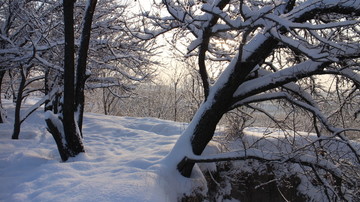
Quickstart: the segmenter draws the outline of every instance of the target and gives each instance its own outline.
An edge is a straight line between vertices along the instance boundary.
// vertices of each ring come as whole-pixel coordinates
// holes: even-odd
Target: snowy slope
[[[85,114],[84,127],[84,141],[86,152],[65,163],[60,162],[60,158],[53,138],[46,130],[41,109],[31,116],[23,125],[19,140],[11,140],[12,121],[10,116],[8,124],[0,124],[0,201],[175,201],[179,191],[183,192],[191,189],[194,179],[187,180],[176,173],[172,173],[160,160],[169,152],[185,126],[185,124],[151,118],[139,118],[106,116],[97,114]],[[10,108],[7,115],[14,114]],[[9,109],[8,101],[5,107]]]

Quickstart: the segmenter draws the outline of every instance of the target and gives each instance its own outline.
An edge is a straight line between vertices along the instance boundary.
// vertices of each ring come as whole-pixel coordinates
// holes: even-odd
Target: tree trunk
[[[89,0],[89,5],[87,8],[84,20],[84,24],[79,52],[79,55],[77,68],[76,85],[75,84],[75,69],[74,56],[75,52],[74,45],[74,10],[74,0],[64,0],[63,3],[64,23],[65,29],[65,43],[64,66],[64,102],[62,108],[63,117],[61,120],[58,116],[47,114],[49,115],[46,119],[48,129],[55,139],[62,160],[67,161],[69,157],[73,157],[82,152],[84,152],[84,148],[82,142],[82,127],[84,103],[84,87],[86,79],[86,67],[87,53],[89,45],[92,18],[97,0]],[[78,116],[75,121],[75,110],[78,110]],[[61,132],[63,127],[64,134]]]
[[[44,71],[45,76],[44,81],[44,91],[45,95],[48,95],[50,92],[49,75],[50,77],[50,68],[45,68]],[[45,101],[45,105],[44,110],[45,112],[49,110],[51,111],[52,110],[52,106],[50,102],[51,102],[51,98],[49,98],[49,99]]]
[[[11,72],[13,70],[9,69],[8,72],[8,73],[10,80],[10,87],[12,95],[12,99],[13,103],[16,103],[16,95],[14,87],[14,83],[13,76]]]
[[[192,132],[191,146],[194,154],[197,155],[201,155],[206,146],[213,136],[217,125],[225,112],[227,111],[227,105],[224,100],[219,100],[213,102],[209,108],[205,110],[201,116],[197,119],[193,119],[192,122],[196,122],[194,128]],[[192,162],[186,162],[185,158],[178,164],[177,168],[182,175],[186,177],[190,177],[194,163]],[[207,100],[200,108],[212,101],[211,100]]]
[[[60,155],[62,160],[64,162],[68,160],[68,158],[73,156],[71,150],[70,151],[64,143],[66,141],[64,140],[63,135],[60,131],[61,130],[58,125],[53,122],[55,122],[52,118],[48,117],[44,120],[46,121],[48,131],[53,135],[55,141]],[[58,120],[56,121],[61,122],[61,120],[57,117]],[[47,113],[53,113],[49,111],[48,111]]]
[[[59,72],[49,69],[51,68],[47,68],[46,70],[45,68],[45,77],[44,81],[45,91],[45,95],[47,95],[58,86],[64,85],[62,84],[63,78],[63,74],[62,76]],[[45,101],[45,104],[44,111],[51,111],[55,114],[59,113],[59,109],[61,108],[61,102],[62,92],[56,92],[54,96],[49,97],[49,99]]]
[[[82,142],[80,135],[77,130],[77,126],[74,115],[75,115],[75,103],[74,76],[75,71],[74,64],[74,22],[73,18],[74,0],[64,0],[63,3],[64,20],[65,32],[65,43],[64,66],[64,98],[63,109],[62,111],[63,115],[61,120],[57,117],[47,117],[46,120],[49,132],[52,134],[57,144],[59,152],[63,161],[66,161],[69,157],[73,157],[80,153],[85,151]],[[62,129],[63,127],[64,134],[62,134]]]
[[[86,65],[88,53],[89,43],[91,30],[91,26],[94,12],[96,6],[97,0],[88,0],[90,1],[87,8],[85,12],[83,29],[82,32],[81,41],[78,58],[77,67],[77,73],[75,97],[75,106],[78,113],[77,122],[81,136],[82,136],[82,127],[84,107],[85,98],[84,93],[85,83],[87,78],[88,78],[86,74]]]
[[[28,71],[23,68],[20,71],[21,79],[18,90],[17,96],[15,109],[14,126],[12,137],[12,139],[19,139],[19,137],[21,126],[20,114],[21,110],[21,106],[23,98],[23,91],[25,87],[26,78],[27,76],[25,71]]]
[[[261,65],[262,61],[261,58],[263,58],[273,50],[277,46],[277,41],[270,37],[265,39],[263,43],[256,48],[252,54],[243,61],[241,52],[239,55],[236,62],[232,68],[232,74],[219,76],[224,78],[219,78],[220,81],[224,80],[228,81],[219,87],[213,95],[209,95],[205,98],[206,100],[203,105],[210,105],[200,116],[197,120],[193,118],[192,122],[196,121],[191,141],[192,150],[195,155],[201,155],[206,146],[213,136],[218,123],[222,117],[230,108],[233,103],[233,94],[237,89],[246,79],[250,73],[257,65]],[[177,168],[182,175],[186,177],[190,177],[194,162],[186,162],[184,157],[178,164]]]
[[[74,117],[74,103],[75,99],[74,82],[74,77],[75,73],[74,66],[74,55],[75,51],[74,46],[74,21],[73,17],[74,1],[72,0],[64,0],[64,14],[65,36],[65,57],[64,66],[64,95],[63,118],[63,124],[66,142],[68,147],[71,151],[71,155],[74,156],[84,151],[82,143],[78,133],[76,123]]]
[[[105,92],[106,89],[104,87],[102,90],[102,97],[103,103],[104,115],[108,115],[107,100],[106,98],[108,97]]]
[[[4,110],[2,104],[1,94],[2,92],[2,84],[3,78],[5,74],[6,71],[2,70],[0,70],[0,123],[4,123],[6,120],[6,118]]]

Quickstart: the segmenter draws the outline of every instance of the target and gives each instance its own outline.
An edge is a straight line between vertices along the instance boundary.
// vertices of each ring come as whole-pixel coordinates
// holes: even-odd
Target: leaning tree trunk
[[[254,49],[253,53],[246,58],[243,58],[241,53],[238,53],[238,57],[232,62],[228,68],[232,69],[232,72],[227,74],[221,75],[218,81],[220,81],[214,85],[213,94],[209,93],[201,107],[207,107],[200,115],[196,114],[197,119],[193,119],[191,124],[194,124],[191,140],[192,153],[196,155],[201,155],[206,146],[213,137],[216,127],[223,115],[230,110],[233,104],[233,94],[242,83],[246,81],[247,77],[256,66],[261,64],[261,58],[265,58],[266,55],[270,54],[277,45],[278,41],[268,36],[263,42]],[[194,162],[186,162],[186,156],[178,164],[177,168],[182,175],[186,177],[190,177]],[[261,33],[258,37],[263,38]],[[226,80],[228,82],[221,83]]]
[[[191,142],[192,152],[196,155],[201,155],[201,154],[210,140],[211,140],[214,134],[216,127],[223,115],[226,111],[226,106],[219,101],[219,102],[212,105],[203,112],[201,116],[197,119],[193,119],[192,121],[195,126],[192,130],[192,138]],[[178,164],[177,168],[182,175],[186,177],[190,177],[194,164],[193,162],[186,162],[185,158]],[[209,100],[202,105],[207,105]]]

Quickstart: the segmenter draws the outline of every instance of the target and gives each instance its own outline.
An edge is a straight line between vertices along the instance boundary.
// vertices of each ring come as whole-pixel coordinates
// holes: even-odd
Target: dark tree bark
[[[6,119],[4,116],[3,118],[4,114],[5,113],[2,113],[3,108],[2,103],[1,96],[0,97],[0,123],[4,123]],[[2,81],[6,72],[7,71],[1,70],[0,71],[0,95],[1,95],[2,89]]]
[[[21,68],[20,71],[21,78],[18,90],[17,96],[15,109],[14,126],[12,137],[12,139],[19,139],[20,130],[21,128],[20,111],[23,98],[23,91],[24,91],[27,74],[26,70],[23,68]]]
[[[9,68],[8,73],[10,80],[10,87],[12,95],[12,99],[13,103],[16,103],[16,99],[17,99],[15,91],[13,79],[14,79],[13,76],[11,68],[10,70]]]
[[[60,155],[63,161],[66,161],[69,157],[73,157],[80,153],[85,151],[81,139],[80,134],[78,134],[77,126],[74,115],[75,115],[75,95],[74,76],[75,78],[74,55],[75,51],[74,46],[74,19],[73,19],[74,0],[64,0],[63,5],[64,21],[65,31],[64,29],[65,37],[65,43],[64,66],[64,101],[62,110],[63,116],[61,120],[62,126],[55,124],[53,119],[48,117],[46,120],[49,132],[52,134],[57,144]],[[59,127],[63,127],[64,131],[64,134],[62,134]]]
[[[76,125],[74,115],[74,103],[75,99],[74,84],[74,77],[75,73],[74,62],[74,55],[75,51],[74,46],[74,20],[73,18],[74,0],[64,0],[64,14],[65,36],[65,50],[64,73],[64,95],[63,118],[63,124],[65,136],[66,141],[68,145],[68,149],[72,151],[71,153],[75,156],[81,152],[85,152],[79,136],[77,133]]]
[[[193,133],[193,137],[191,142],[193,153],[197,155],[201,155],[206,146],[212,138],[214,134],[216,127],[223,115],[231,109],[230,107],[234,104],[233,101],[233,95],[239,85],[245,81],[247,76],[256,66],[261,64],[263,58],[273,50],[276,46],[278,42],[272,38],[268,38],[265,42],[254,51],[252,55],[245,61],[240,60],[243,57],[239,57],[232,74],[227,83],[220,89],[218,89],[213,99],[210,99],[211,104],[209,108],[203,113],[197,123]],[[190,177],[191,173],[194,163],[192,162],[185,163],[182,161],[178,164],[178,168],[181,174],[186,177]],[[208,100],[206,97],[206,103]]]
[[[93,16],[97,2],[97,0],[89,0],[90,5],[85,12],[84,21],[81,39],[80,49],[79,49],[77,65],[77,73],[75,99],[75,109],[78,112],[77,123],[82,137],[82,127],[84,108],[85,97],[84,94],[85,82],[88,77],[86,74],[86,65],[88,53],[90,36],[91,32],[91,28]]]
[[[203,32],[203,40],[201,45],[199,48],[199,55],[198,60],[199,72],[202,80],[204,93],[205,99],[206,100],[209,94],[210,87],[209,78],[206,67],[205,63],[206,53],[208,49],[210,38],[212,34],[211,32],[211,28],[218,22],[219,16],[214,15],[210,21],[208,26],[207,26]],[[230,1],[231,0],[222,0],[218,2],[217,7],[222,10]]]
[[[53,136],[57,146],[59,153],[61,157],[62,161],[67,161],[69,157],[73,156],[71,155],[73,154],[69,153],[69,149],[63,143],[63,137],[59,129],[53,122],[53,120],[49,119],[47,119],[45,120],[48,128],[48,130]]]
[[[1,34],[5,36],[8,36],[9,31],[12,23],[13,21],[13,15],[14,17],[13,11],[12,9],[8,9],[8,15],[3,25],[2,25],[4,29],[3,28],[4,33],[0,33]],[[0,68],[0,95],[1,95],[2,89],[2,83],[4,76],[6,72],[5,67],[3,66],[1,67]],[[4,123],[6,120],[6,118],[2,116],[5,115],[0,111],[0,123]],[[0,39],[0,48],[3,49],[4,49],[6,45],[4,40]],[[2,102],[1,100],[1,96],[0,97],[0,110],[3,110]],[[1,56],[3,56],[2,54]]]
[[[96,6],[97,0],[89,0],[89,5],[85,11],[84,22],[82,33],[76,70],[76,85],[75,82],[75,66],[74,31],[74,19],[73,19],[74,0],[64,0],[63,7],[64,14],[65,36],[64,75],[63,73],[64,81],[64,100],[62,108],[63,117],[61,120],[62,126],[54,123],[60,117],[56,116],[51,118],[49,117],[45,120],[48,126],[48,130],[52,133],[56,142],[62,160],[65,161],[70,157],[75,156],[80,153],[85,151],[82,142],[82,128],[84,104],[84,88],[87,77],[86,72],[86,63],[87,59],[93,14]],[[63,135],[58,127],[63,127],[64,129],[64,133]],[[75,111],[78,111],[78,116],[75,121]]]
[[[270,54],[277,45],[278,41],[270,36],[260,45],[253,52],[244,62],[242,59],[242,53],[240,52],[233,71],[225,84],[221,88],[216,90],[214,97],[210,99],[210,105],[203,113],[197,121],[192,137],[191,142],[192,149],[194,154],[200,155],[213,137],[217,125],[224,114],[229,111],[234,103],[233,96],[234,93],[241,84],[246,81],[246,79],[251,72],[256,66],[261,64],[266,56]],[[213,17],[208,28],[204,30],[204,36],[206,36],[203,43],[200,47],[199,59],[198,64],[200,69],[200,73],[203,81],[204,82],[207,77],[207,73],[205,67],[205,56],[201,57],[201,53],[207,51],[207,47],[209,42],[208,39],[212,36],[206,33],[217,23],[219,17]],[[178,163],[177,168],[182,175],[186,177],[190,177],[195,162],[185,162],[186,158]],[[209,93],[207,89],[208,84],[204,84],[205,100],[206,105],[209,100]],[[288,6],[293,7],[293,1],[288,1]],[[226,4],[229,2],[225,0],[219,2]],[[219,7],[223,8],[225,5],[220,4]],[[247,37],[245,34],[243,38]]]
[[[102,98],[104,113],[104,115],[108,115],[108,103],[107,105],[109,97],[106,93],[106,90],[108,89],[104,88],[102,90]]]
[[[45,95],[46,95],[50,94],[54,87],[55,86],[59,86],[63,85],[63,75],[59,72],[56,71],[49,68],[48,68],[43,72],[45,72],[44,81],[45,82],[44,87]],[[53,97],[49,97],[49,99],[45,101],[45,104],[44,111],[51,111],[55,114],[59,113],[59,109],[61,106],[61,101],[62,93],[58,90]]]
[[[193,124],[196,126],[188,132],[192,134],[191,139],[192,152],[196,155],[200,155],[203,151],[208,143],[212,138],[217,124],[225,113],[232,109],[235,103],[241,99],[233,97],[235,91],[247,80],[251,73],[257,66],[261,66],[263,62],[277,46],[280,40],[273,37],[269,33],[260,34],[261,38],[253,37],[252,39],[255,43],[250,46],[251,54],[244,58],[241,50],[246,50],[245,46],[252,42],[243,41],[239,46],[238,55],[230,69],[224,77],[226,82],[220,85],[220,88],[212,89],[214,96],[207,90],[208,86],[205,65],[205,52],[207,52],[210,34],[211,27],[218,21],[215,14],[204,29],[201,35],[203,41],[199,48],[199,59],[198,64],[204,85],[203,87],[206,96],[203,109],[202,114],[197,114]],[[358,10],[355,8],[344,8],[340,5],[338,6],[329,6],[328,8],[316,9],[306,12],[301,15],[297,16],[294,22],[300,23],[310,19],[320,13],[327,13],[336,11],[338,13],[348,14],[352,12],[352,15],[358,15]],[[312,72],[308,71],[304,71],[304,75],[298,74],[294,77],[290,77],[281,82],[269,83],[266,87],[259,89],[254,89],[246,97],[272,89],[314,74],[322,69],[332,63],[332,60],[318,65],[317,69]],[[179,162],[177,167],[181,174],[186,177],[190,177],[193,166],[195,162],[186,161],[186,157]],[[295,1],[291,0],[282,8],[276,12],[286,13],[293,9]],[[279,34],[285,34],[288,30],[282,27],[278,28]],[[246,39],[247,37],[245,28],[242,38]],[[261,43],[256,42],[257,39],[261,39]],[[227,1],[218,1],[225,3]],[[223,8],[219,6],[217,8]]]
[[[51,72],[50,68],[45,68],[44,71],[45,76],[44,79],[44,91],[45,95],[48,95],[49,94],[51,89],[50,82],[51,78],[50,80],[50,70]],[[52,111],[53,111],[53,106],[51,102],[51,98],[49,98],[49,99],[45,101],[45,105],[44,110],[45,112],[49,110]],[[53,112],[56,113],[58,112]]]

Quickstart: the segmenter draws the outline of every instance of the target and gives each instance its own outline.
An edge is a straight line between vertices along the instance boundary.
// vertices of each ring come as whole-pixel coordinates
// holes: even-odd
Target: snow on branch
[[[24,121],[35,111],[48,100],[50,100],[50,98],[52,98],[55,94],[59,92],[59,90],[58,88],[54,88],[50,93],[46,95],[36,103],[33,105],[23,114],[22,115],[20,119],[20,123],[22,123]]]
[[[308,0],[295,8],[287,14],[287,18],[292,21],[296,19],[307,18],[307,16],[312,16],[315,14],[320,14],[324,12],[329,12],[333,11],[340,14],[350,14],[353,16],[359,16],[360,14],[360,1],[358,0],[347,0],[343,1],[325,0]]]
[[[64,71],[63,67],[57,65],[50,62],[43,58],[38,55],[35,55],[35,57],[39,62],[47,67],[51,68],[58,71],[62,72]]]
[[[307,92],[300,86],[294,82],[290,82],[281,86],[288,91],[290,91],[300,97],[307,103],[317,108],[319,108],[318,105],[310,94]],[[261,76],[269,75],[274,72],[272,72],[264,69],[258,69],[258,77],[263,77]],[[276,71],[278,71],[277,69]]]
[[[317,118],[328,130],[341,139],[346,142],[346,144],[351,150],[355,155],[359,163],[360,163],[360,154],[357,150],[344,135],[340,134],[347,130],[343,130],[345,129],[335,127],[331,124],[328,121],[324,114],[316,107],[310,105],[301,101],[297,100],[289,94],[285,92],[276,92],[274,93],[266,93],[258,95],[255,95],[244,99],[236,103],[234,106],[239,106],[256,102],[260,102],[268,100],[279,99],[285,99],[289,102],[301,108],[314,114]],[[347,129],[350,130],[357,130],[355,129]]]
[[[239,106],[256,102],[260,102],[268,100],[281,99],[285,99],[293,104],[306,110],[311,112],[316,115],[316,116],[323,124],[328,130],[334,133],[342,129],[336,128],[329,123],[327,119],[322,113],[319,109],[304,102],[297,100],[289,94],[285,92],[275,92],[273,93],[264,93],[259,95],[255,95],[244,99],[236,103],[235,106]]]
[[[135,30],[131,28],[129,23],[125,23],[125,25],[132,35],[138,38],[143,40],[147,40],[152,39],[167,32],[176,28],[179,28],[183,26],[183,23],[196,37],[199,29],[193,24],[194,20],[190,13],[188,13],[182,5],[178,1],[177,4],[170,0],[163,0],[162,2],[165,6],[170,16],[161,16],[163,14],[151,15],[147,12],[141,14],[148,19],[153,20],[150,26],[154,30],[149,29],[149,24],[143,21],[143,30]],[[154,29],[157,27],[159,29]]]
[[[253,79],[244,83],[238,87],[238,89],[233,95],[235,100],[240,100],[250,94],[253,95],[260,91],[262,92],[266,89],[269,90],[290,82],[299,80],[301,78],[315,74],[318,71],[324,66],[325,62],[316,62],[308,60],[302,63],[293,66],[264,76],[259,78]]]
[[[276,21],[280,24],[286,27],[295,29],[297,28],[309,30],[319,30],[336,28],[341,27],[345,27],[354,25],[359,24],[359,21],[357,20],[348,20],[346,21],[334,22],[323,24],[319,24],[303,23],[290,22],[281,24],[281,23],[285,21]],[[273,17],[272,20],[275,20]]]
[[[287,163],[294,163],[310,167],[314,166],[330,173],[335,177],[341,179],[342,177],[342,172],[337,166],[330,162],[324,159],[320,159],[317,157],[302,154],[300,155],[293,154],[289,156],[290,155],[285,155],[281,153],[276,153],[268,151],[264,151],[257,149],[253,148],[249,148],[249,149],[224,153],[208,156],[199,156],[185,157],[182,162],[183,164],[187,163],[206,163],[223,161],[246,160],[252,159],[257,160],[263,162],[269,162],[282,164]],[[178,170],[182,165],[182,164],[178,164]]]
[[[245,24],[241,23],[241,19],[239,18],[232,20],[229,15],[225,12],[224,12],[218,7],[211,6],[207,4],[206,4],[202,6],[201,10],[208,13],[216,16],[224,21],[228,26],[222,26],[222,28],[218,27],[214,27],[212,32],[216,32],[222,29],[224,30],[228,30],[229,28],[238,29],[241,27],[245,27],[246,25],[250,26],[254,26],[250,23],[250,21],[247,21],[248,23]]]
[[[5,49],[0,49],[0,54],[19,54],[20,50],[19,52],[19,48],[7,48]]]
[[[140,76],[139,75],[133,76],[128,73],[120,68],[114,65],[108,64],[100,61],[96,61],[96,60],[90,58],[90,60],[94,61],[102,66],[101,68],[104,69],[111,71],[115,71],[115,72],[119,73],[126,78],[135,81],[142,81],[148,77],[150,75],[148,74],[147,74]],[[116,81],[114,78],[111,82]],[[105,80],[109,82],[111,80]],[[91,80],[93,80],[92,78]]]
[[[351,80],[357,87],[358,89],[360,86],[360,75],[350,68],[344,68],[339,70],[335,69],[326,69],[322,71],[323,74],[327,74],[338,75],[345,77]]]
[[[336,58],[332,58],[328,56],[330,56],[329,53],[325,52],[323,52],[321,47],[318,48],[314,47],[308,48],[301,43],[301,42],[282,35],[278,32],[278,28],[272,28],[270,31],[270,32],[272,36],[293,49],[298,50],[309,58],[314,61],[328,61],[330,60],[335,62],[337,61]],[[307,46],[310,46],[310,44],[307,44]]]
[[[179,20],[177,21],[185,22],[186,16],[186,11],[185,11],[179,6],[175,6],[173,2],[170,0],[163,0],[164,5],[165,4],[168,11],[174,19]]]
[[[119,87],[120,87],[126,90],[132,90],[136,87],[133,85],[128,85],[117,83],[94,83],[92,84],[86,84],[86,89],[91,89],[102,88]]]
[[[41,76],[36,76],[26,80],[25,86],[27,86],[34,82],[41,80],[45,78],[44,75],[39,75]]]
[[[350,79],[359,86],[360,86],[360,75],[349,68],[345,68],[343,69],[342,69],[338,71],[337,72],[337,73],[346,77]]]
[[[262,18],[267,15],[271,13],[276,7],[277,6],[265,6],[260,9],[256,11],[252,10],[242,3],[242,7],[247,9],[243,9],[243,20],[239,17],[233,20],[228,14],[217,7],[207,5],[207,4],[202,7],[203,11],[218,17],[226,23],[226,25],[220,24],[215,25],[212,29],[213,33],[225,31],[242,29],[252,27],[250,28],[261,26],[265,26],[266,22]]]

